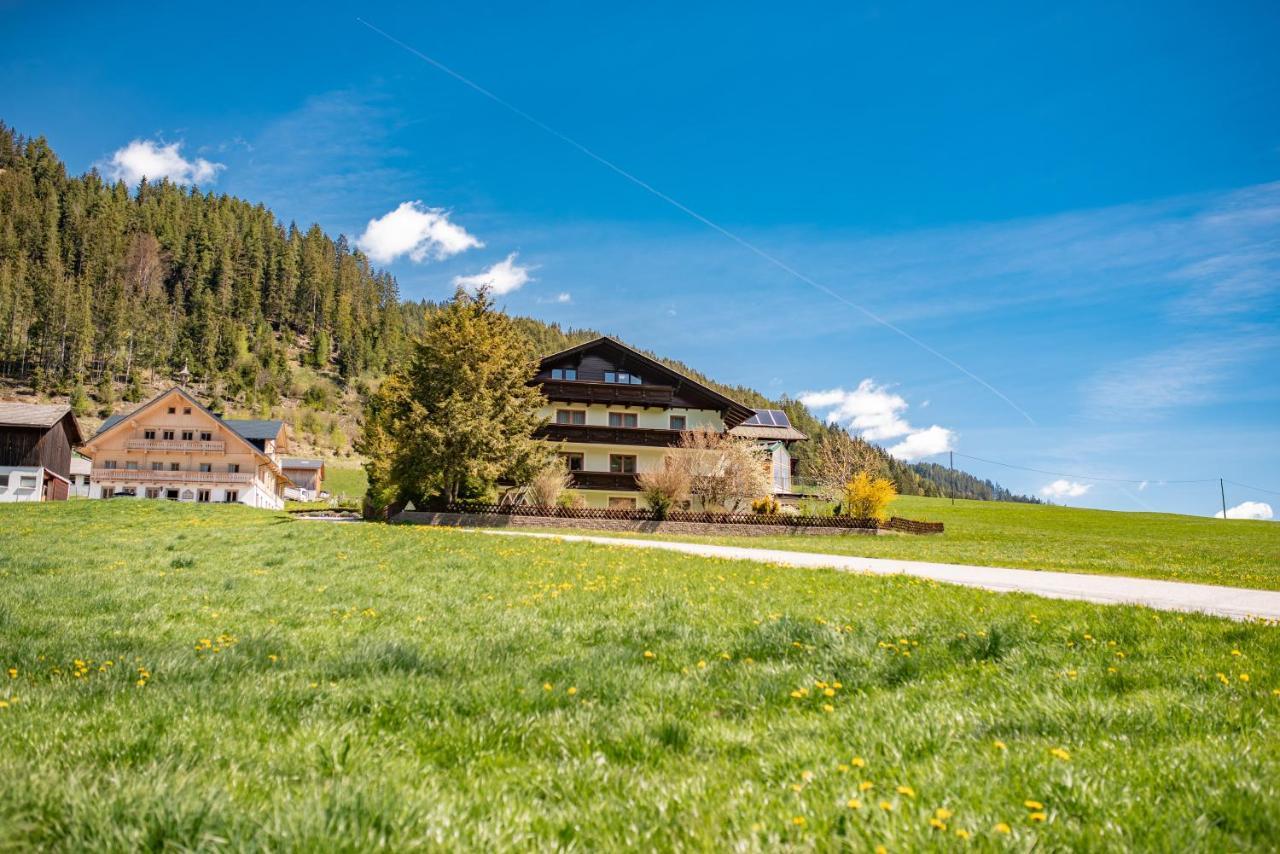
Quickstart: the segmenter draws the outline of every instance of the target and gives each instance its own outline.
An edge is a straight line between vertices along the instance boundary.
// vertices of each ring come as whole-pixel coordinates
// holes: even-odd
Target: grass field
[[[341,464],[333,461],[326,463],[324,484],[323,488],[335,497],[344,498],[358,507],[367,489],[367,476],[365,471],[359,463],[347,463]]]
[[[661,535],[666,539],[930,561],[1134,576],[1274,590],[1280,589],[1280,523],[1215,519],[1168,514],[1120,512],[1012,503],[956,500],[901,496],[890,507],[891,514],[919,520],[945,522],[946,534],[931,536],[796,536],[717,538]]]
[[[0,506],[0,839],[4,847],[56,849],[338,848],[823,849],[954,850],[1273,850],[1280,833],[1280,628],[945,587],[919,580],[850,575],[415,527],[306,522],[246,508],[133,501]]]

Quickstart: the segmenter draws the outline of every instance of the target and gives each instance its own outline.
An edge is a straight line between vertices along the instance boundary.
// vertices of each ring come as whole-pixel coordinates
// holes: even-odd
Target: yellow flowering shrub
[[[892,481],[881,477],[873,477],[865,472],[861,472],[846,484],[843,491],[842,506],[843,514],[858,518],[872,518],[883,521],[888,518],[887,508],[897,495],[896,489]]]

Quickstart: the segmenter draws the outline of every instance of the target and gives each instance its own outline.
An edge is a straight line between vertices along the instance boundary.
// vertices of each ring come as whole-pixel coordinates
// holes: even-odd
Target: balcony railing
[[[679,444],[683,431],[657,428],[635,428],[611,427],[600,425],[574,425],[551,423],[538,430],[538,436],[551,441],[655,447],[673,447]]]
[[[602,490],[635,491],[639,490],[635,473],[623,473],[584,471],[571,471],[572,488]]]
[[[637,385],[582,381],[546,381],[541,384],[542,393],[550,400],[557,401],[671,407],[675,390],[671,386],[653,385]]]
[[[96,467],[92,469],[91,479],[95,481],[178,483],[204,482],[219,483],[252,483],[255,475],[251,472],[205,472],[185,470],[174,471],[170,470],[112,469]]]
[[[130,439],[125,442],[127,450],[154,451],[187,452],[204,452],[221,453],[225,452],[225,442],[218,440],[207,441],[195,440],[137,439]]]

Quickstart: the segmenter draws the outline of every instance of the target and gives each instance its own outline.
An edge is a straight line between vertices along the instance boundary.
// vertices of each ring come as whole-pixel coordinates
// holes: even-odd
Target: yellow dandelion
[[[850,770],[850,766],[845,764],[837,764],[837,770],[841,773],[848,773]]]
[[[10,679],[16,679],[19,673],[18,668],[11,667],[7,669],[7,674]]]
[[[893,805],[890,801],[883,800],[879,802],[879,807],[884,811],[889,812],[893,810]]]
[[[874,784],[870,781],[862,781],[859,785],[859,791],[865,792],[870,790],[874,788]]]
[[[971,835],[967,830],[961,828],[955,830],[955,835],[959,838],[965,840],[970,839]]]
[[[9,707],[9,702],[5,700],[0,700],[0,709],[7,708]]]
[[[1229,684],[1229,680],[1227,676],[1221,672],[1216,673],[1216,677],[1221,683],[1225,684]]]
[[[698,661],[697,665],[700,669],[704,669],[708,666],[705,660],[702,660]]]
[[[847,801],[846,806],[851,810],[859,810],[862,808],[862,804],[860,800],[856,798],[851,798]]]
[[[1004,822],[999,822],[994,825],[993,830],[998,833],[1007,835],[1011,833],[1011,826]]]
[[[802,827],[806,825],[807,821],[803,816],[795,816],[792,820],[792,824],[798,827]]]
[[[903,785],[901,785],[896,788],[897,793],[911,798],[915,798],[916,794],[913,788]]]
[[[647,650],[642,654],[645,659],[651,660],[656,658],[656,654],[651,651]]]
[[[954,812],[946,808],[939,808],[935,810],[935,817],[941,820],[948,820],[953,817]]]
[[[1041,802],[1033,800],[1024,800],[1024,806],[1029,810],[1043,810],[1045,806]]]
[[[994,748],[1001,751],[1005,751],[1008,749],[1006,743],[1001,740],[994,740]]]
[[[543,687],[544,691],[549,691],[553,690],[553,685],[548,682],[544,682]]]
[[[575,687],[571,687],[567,689],[567,694],[571,696],[576,695],[578,689]]]
[[[1239,676],[1240,681],[1248,682],[1250,678],[1248,673],[1240,673]]]
[[[875,854],[888,854],[887,848],[883,845],[878,845],[875,849]]]
[[[833,697],[836,693],[833,688],[828,687],[823,690],[824,696],[829,697]]]
[[[1232,656],[1242,656],[1242,652],[1238,649],[1234,649],[1230,652]]]
[[[865,767],[865,760],[860,757],[853,757],[851,760],[851,765],[854,767],[861,768]]]
[[[1071,757],[1069,752],[1066,749],[1059,747],[1051,749],[1049,752],[1052,756],[1062,761],[1069,761]]]
[[[1031,812],[1028,817],[1031,822],[1041,823],[1046,820],[1046,814],[1043,812]]]
[[[830,704],[822,704],[822,710],[826,713],[834,713],[834,706]]]
[[[806,782],[811,781],[814,777],[814,771],[806,770],[801,773],[801,778]]]

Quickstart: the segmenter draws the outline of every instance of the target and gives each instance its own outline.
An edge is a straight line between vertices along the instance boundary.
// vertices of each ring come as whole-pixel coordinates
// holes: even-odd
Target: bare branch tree
[[[769,460],[763,448],[752,441],[705,428],[685,432],[677,449],[670,457],[673,466],[682,470],[688,478],[690,495],[701,498],[705,509],[723,508],[735,513],[745,504],[770,492]]]

